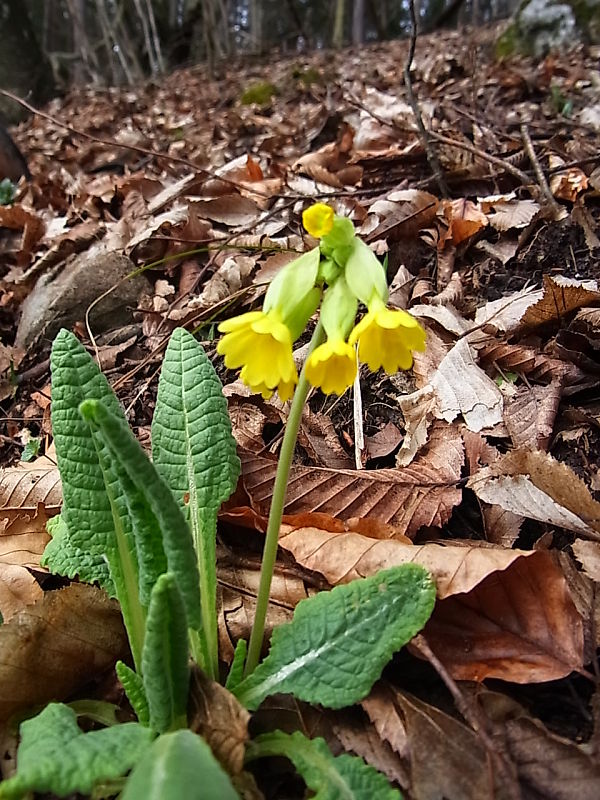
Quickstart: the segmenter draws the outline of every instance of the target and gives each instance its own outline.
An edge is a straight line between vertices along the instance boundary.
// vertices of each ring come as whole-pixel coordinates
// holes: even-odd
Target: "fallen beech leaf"
[[[43,591],[38,583],[28,570],[21,566],[3,563],[0,567],[0,612],[2,616],[3,624],[26,606],[32,604],[42,597]]]
[[[32,468],[24,464],[17,467],[12,467],[0,470],[0,517],[6,509],[18,509],[35,510],[39,503],[43,503],[47,510],[53,509],[58,510],[62,502],[62,490],[58,468],[54,466],[41,468]]]
[[[600,292],[582,285],[582,281],[571,281],[567,279],[555,279],[547,275],[543,275],[543,295],[536,303],[528,308],[521,320],[521,325],[525,330],[560,321],[563,317],[572,312],[588,306],[594,306],[600,304]]]
[[[36,510],[30,512],[24,510],[0,512],[0,563],[34,567],[39,567],[41,557],[50,538],[46,528],[46,524],[51,515],[47,513],[45,507],[40,504]]]
[[[561,397],[563,385],[563,375],[555,377],[549,385],[543,386],[527,386],[519,387],[514,397],[505,402],[503,417],[505,424],[515,448],[548,450]]]
[[[97,588],[81,584],[72,584],[65,588],[45,593],[40,600],[16,614],[10,622],[0,627],[0,721],[5,722],[15,713],[54,700],[63,700],[93,679],[112,667],[117,659],[125,656],[128,649],[126,635],[118,605]]]
[[[389,743],[402,759],[411,778],[407,788],[412,796],[421,800],[478,800],[491,797],[507,800],[511,795],[494,770],[492,761],[479,736],[462,722],[413,696],[384,683],[379,683],[361,704],[383,740]]]
[[[280,536],[279,546],[291,553],[300,565],[322,574],[332,586],[374,574],[379,570],[404,563],[417,563],[427,568],[435,578],[439,600],[424,632],[432,649],[455,678],[480,681],[488,677],[524,682],[555,680],[583,666],[583,623],[570,596],[565,577],[552,555],[547,550],[521,551],[489,547],[442,546],[435,544],[412,546],[393,541],[377,541],[355,533],[333,533],[313,528],[292,530]]]
[[[490,325],[499,331],[509,333],[516,329],[529,308],[537,303],[543,296],[543,290],[529,287],[507,297],[503,297],[497,300],[489,302],[477,309],[475,317],[475,326],[480,327]]]
[[[234,695],[218,683],[208,678],[199,668],[195,667],[190,678],[190,691],[188,707],[188,720],[190,729],[203,737],[210,746],[213,753],[227,772],[233,776],[237,775],[243,770],[245,747],[248,737],[248,722],[251,714],[236,700]]]
[[[399,397],[398,404],[402,412],[406,428],[403,442],[396,458],[396,464],[399,468],[408,466],[427,441],[428,429],[435,415],[436,399],[432,386],[428,385],[412,393]]]
[[[230,194],[209,200],[196,200],[192,205],[199,217],[204,217],[214,221],[222,223],[232,227],[250,227],[258,221],[261,211],[253,201],[238,194]]]
[[[355,715],[350,716],[346,711],[345,718],[333,723],[333,732],[346,751],[350,751],[359,756],[368,764],[384,774],[391,781],[398,783],[403,789],[407,789],[410,785],[408,774],[400,758],[393,750],[388,742],[381,738],[375,727],[363,716],[358,720]]]
[[[450,240],[455,247],[472,236],[488,224],[487,216],[478,209],[474,202],[460,198],[455,200],[442,200],[442,205],[444,216],[448,224],[448,230],[440,241],[445,244]]]
[[[503,401],[502,395],[496,384],[475,364],[468,342],[464,338],[459,340],[443,359],[431,380],[438,402],[438,415],[450,423],[461,413],[468,428],[472,431],[477,432],[485,428],[490,428],[502,421]]]
[[[445,426],[432,431],[428,444],[411,465],[403,469],[387,469],[368,471],[336,470],[297,466],[292,468],[287,488],[285,514],[293,515],[315,510],[343,520],[359,517],[374,517],[395,527],[397,535],[414,535],[423,526],[441,527],[449,518],[453,507],[459,503],[463,492],[457,487],[463,463],[463,444],[459,433]],[[277,462],[246,453],[240,452],[243,485],[254,509],[266,516],[270,505]]]
[[[528,225],[538,212],[540,208],[539,204],[532,200],[528,199],[519,200],[513,195],[479,198],[479,204],[482,211],[486,214],[490,225],[501,231],[524,228]]]
[[[525,519],[521,516],[505,510],[497,506],[491,506],[483,504],[482,512],[486,536],[486,540],[490,543],[500,545],[506,548],[511,548],[518,537],[524,520]]]
[[[471,477],[467,484],[481,500],[493,505],[497,505],[513,513],[570,530],[594,540],[600,540],[600,504],[593,499],[585,484],[567,465],[557,461],[549,455],[538,451],[519,450],[511,452],[497,460],[494,464],[481,470]]]
[[[502,748],[511,758],[516,767],[521,787],[527,792],[526,796],[542,798],[546,800],[569,800],[573,798],[580,800],[597,800],[600,783],[600,767],[594,754],[588,751],[588,746],[580,745],[551,733],[537,720],[533,718],[515,701],[507,696],[482,689],[477,694],[477,699],[494,726],[494,737],[502,743]]]
[[[600,582],[600,542],[588,541],[577,539],[571,546],[576,557],[583,567],[584,572],[595,582]]]

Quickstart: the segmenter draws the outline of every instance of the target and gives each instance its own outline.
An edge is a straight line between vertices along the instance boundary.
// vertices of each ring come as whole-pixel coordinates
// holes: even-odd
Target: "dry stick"
[[[548,205],[556,217],[560,213],[561,208],[553,196],[536,154],[526,124],[523,122],[520,127],[521,134],[525,150],[529,158],[538,182],[541,191],[545,198]]]
[[[436,151],[431,142],[429,134],[424,124],[417,98],[413,90],[410,74],[411,67],[415,52],[417,37],[417,24],[415,11],[414,0],[409,0],[409,6],[411,22],[411,34],[409,52],[404,71],[404,80],[406,87],[409,101],[413,111],[422,143],[425,150],[427,159],[439,188],[441,196],[445,198],[449,197],[449,192]]]
[[[463,694],[457,684],[431,649],[425,637],[420,633],[411,641],[411,645],[431,664],[442,680],[451,694],[460,713],[473,730],[479,735],[486,750],[502,775],[502,787],[507,790],[511,800],[522,800],[522,794],[516,779],[504,754],[500,752],[486,729],[486,721],[478,707]]]

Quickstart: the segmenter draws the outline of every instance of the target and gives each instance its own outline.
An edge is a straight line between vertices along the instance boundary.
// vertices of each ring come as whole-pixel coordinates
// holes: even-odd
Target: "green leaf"
[[[97,582],[112,597],[116,597],[115,587],[111,578],[108,563],[105,557],[101,555],[94,555],[82,550],[73,543],[69,534],[69,530],[61,514],[47,521],[46,528],[52,538],[45,548],[41,561],[41,565],[47,567],[51,572],[65,576],[72,579],[77,577],[81,581],[87,583]]]
[[[189,669],[188,631],[184,604],[175,578],[170,572],[159,577],[152,592],[146,625],[146,632],[142,657],[144,687],[148,702],[150,727],[160,733],[187,726],[186,714],[190,676]]]
[[[90,425],[109,453],[115,471],[123,488],[129,514],[133,517],[136,531],[136,548],[141,572],[145,568],[144,586],[153,585],[158,577],[153,571],[162,566],[161,552],[161,538],[168,571],[174,574],[183,598],[189,625],[200,628],[200,598],[197,568],[191,535],[182,513],[169,488],[160,477],[126,423],[107,409],[102,403],[95,400],[86,400],[80,406],[80,414]]]
[[[40,450],[41,442],[40,437],[31,437],[27,443],[22,451],[20,460],[23,462],[29,462],[38,456]]]
[[[232,692],[242,681],[247,652],[247,643],[245,639],[239,639],[236,646],[232,663],[229,672],[225,686],[225,688]]]
[[[221,383],[211,363],[200,344],[185,330],[180,328],[173,331],[163,362],[152,426],[153,460],[155,467],[170,488],[189,520],[198,561],[202,604],[202,665],[213,679],[218,679],[218,648],[216,590],[216,527],[217,513],[223,501],[229,497],[235,488],[240,469],[240,464],[231,430],[231,425]]]
[[[274,629],[269,655],[233,692],[241,703],[251,710],[256,709],[265,698],[274,693],[290,693],[299,699],[331,708],[340,708],[354,703],[366,696],[393,654],[409,641],[424,626],[432,611],[435,601],[435,586],[429,573],[419,565],[407,564],[382,571],[373,576],[336,587],[329,592],[321,592],[297,605],[292,621]]]
[[[51,703],[40,714],[21,724],[21,741],[17,754],[17,775],[0,783],[0,799],[17,800],[29,791],[53,793],[59,797],[65,797],[75,792],[89,794],[96,783],[124,775],[135,765],[151,743],[154,735],[150,730],[136,723],[118,725],[84,734],[77,725],[75,711],[62,704]]]
[[[121,800],[203,800],[239,800],[239,796],[233,787],[230,778],[213,755],[210,748],[203,739],[188,730],[182,730],[160,736],[147,751],[131,774],[121,796]]]
[[[294,765],[304,780],[308,788],[315,792],[313,800],[403,800],[399,791],[391,787],[386,778],[373,768],[365,764],[361,758],[349,755],[333,756],[322,738],[309,739],[299,732],[289,735],[278,730],[258,737],[249,743],[246,754],[246,761],[267,756],[282,756],[288,758]]]
[[[67,527],[60,544],[63,551],[59,556],[57,543],[51,546],[47,561],[54,566],[67,565],[68,574],[85,574],[86,578],[106,585],[106,567],[95,572],[93,568],[108,560],[112,582],[120,603],[136,665],[141,656],[145,618],[145,612],[138,598],[138,570],[132,526],[123,495],[123,489],[113,472],[111,455],[101,438],[79,414],[79,406],[87,397],[99,400],[127,428],[126,421],[118,401],[103,374],[76,338],[66,330],[61,330],[54,341],[51,354],[52,382],[52,425],[63,492],[62,518]]]
[[[122,661],[118,661],[115,666],[116,673],[124,689],[128,699],[140,723],[148,728],[149,725],[149,708],[143,681],[142,677],[138,674]]]

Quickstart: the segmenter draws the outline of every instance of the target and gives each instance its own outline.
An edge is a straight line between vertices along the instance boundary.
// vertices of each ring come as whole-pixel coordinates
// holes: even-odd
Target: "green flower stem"
[[[310,353],[326,339],[320,319],[313,333],[306,359],[294,394],[286,426],[281,448],[275,480],[262,559],[260,581],[257,599],[256,611],[250,638],[246,663],[244,673],[245,677],[252,673],[258,664],[262,646],[271,585],[277,554],[278,540],[282,517],[289,474],[304,406],[311,387],[306,377],[306,362]]]

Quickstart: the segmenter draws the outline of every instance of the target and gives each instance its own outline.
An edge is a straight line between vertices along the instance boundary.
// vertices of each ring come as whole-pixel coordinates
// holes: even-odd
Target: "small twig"
[[[525,150],[528,156],[536,177],[540,189],[545,198],[548,205],[553,211],[556,216],[560,215],[561,208],[552,194],[548,183],[542,169],[534,149],[532,141],[526,124],[523,122],[520,127],[520,130]]]
[[[417,98],[413,90],[410,72],[415,51],[417,38],[417,23],[415,11],[414,0],[409,0],[409,6],[411,22],[411,34],[409,52],[404,71],[404,80],[410,105],[413,111],[422,143],[425,150],[428,162],[438,185],[441,196],[445,198],[449,197],[449,191],[444,177],[439,159],[428,132],[425,127]]]
[[[511,800],[522,800],[522,794],[515,775],[510,764],[503,753],[499,752],[498,747],[492,739],[486,729],[486,719],[482,717],[480,709],[462,693],[457,684],[440,661],[433,652],[424,636],[420,633],[411,641],[411,645],[430,663],[444,683],[452,696],[458,710],[465,720],[479,736],[488,754],[495,764],[502,776],[502,785],[506,790]]]

